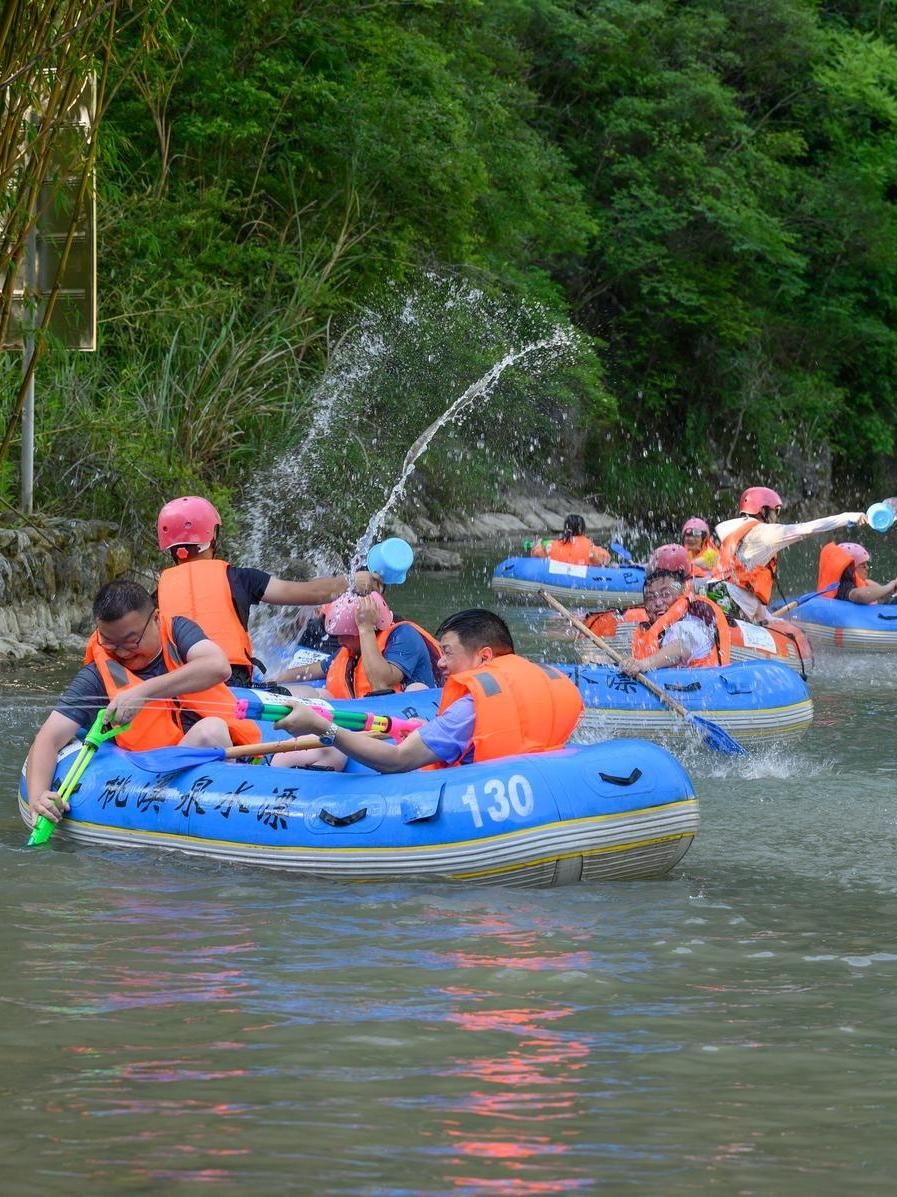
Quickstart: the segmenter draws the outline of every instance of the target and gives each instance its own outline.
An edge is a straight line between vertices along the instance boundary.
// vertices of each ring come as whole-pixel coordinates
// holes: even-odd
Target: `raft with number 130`
[[[287,869],[306,876],[334,880],[438,879],[493,884],[551,885],[579,881],[658,876],[668,872],[686,852],[698,827],[697,803],[687,771],[662,747],[637,740],[621,740],[447,768],[381,776],[351,761],[343,774],[284,768],[275,765],[216,761],[161,774],[136,767],[135,756],[108,742],[100,747],[72,796],[71,811],[59,824],[53,840],[120,847],[165,849],[241,863]],[[394,715],[430,718],[439,702],[438,690],[333,703],[335,708],[366,709]],[[80,748],[76,741],[61,752],[55,784],[60,784]],[[23,775],[19,810],[28,822]]]

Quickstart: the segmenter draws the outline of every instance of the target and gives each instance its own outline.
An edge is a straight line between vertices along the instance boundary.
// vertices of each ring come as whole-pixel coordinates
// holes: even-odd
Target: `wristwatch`
[[[337,723],[333,720],[325,731],[319,734],[319,738],[321,746],[333,746],[335,743],[336,735],[339,729]]]

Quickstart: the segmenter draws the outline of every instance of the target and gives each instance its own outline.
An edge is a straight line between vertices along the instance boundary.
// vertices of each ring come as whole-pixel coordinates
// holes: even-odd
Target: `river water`
[[[897,1028],[897,801],[892,726],[897,680],[890,660],[859,657],[823,660],[813,679],[816,725],[798,744],[738,763],[694,748],[687,759],[701,803],[702,829],[688,856],[667,880],[527,892],[426,885],[331,885],[162,854],[65,847],[27,851],[12,794],[29,739],[74,662],[8,669],[0,678],[5,806],[0,826],[4,911],[2,1194],[41,1194],[280,1194],[655,1194],[834,1195],[892,1193],[895,1167],[895,1032]],[[411,578],[402,594],[401,613],[427,622],[471,602],[491,602],[484,560],[459,578]],[[510,615],[522,648],[544,653],[545,616],[517,608]]]

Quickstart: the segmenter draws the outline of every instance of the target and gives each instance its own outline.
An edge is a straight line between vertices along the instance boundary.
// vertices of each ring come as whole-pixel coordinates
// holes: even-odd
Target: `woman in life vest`
[[[755,486],[744,491],[739,502],[739,517],[717,525],[716,531],[721,542],[719,560],[712,577],[725,583],[725,589],[737,608],[733,613],[749,622],[767,624],[774,618],[768,610],[778,566],[778,554],[783,548],[813,536],[828,533],[843,527],[865,525],[866,519],[863,512],[850,512],[796,524],[780,524],[778,520],[783,505],[780,496],[769,487]]]
[[[636,623],[632,639],[632,654],[620,665],[621,671],[632,674],[665,667],[684,666],[697,667],[721,665],[730,663],[730,631],[725,615],[713,601],[693,596],[689,580],[691,564],[684,546],[670,544],[656,549],[650,556],[643,589],[644,607],[625,612],[624,620]]]
[[[209,639],[197,624],[181,615],[170,620],[159,613],[150,594],[138,583],[117,580],[102,587],[93,603],[96,630],[89,641],[83,665],[35,737],[29,753],[26,774],[29,808],[33,816],[44,815],[56,822],[60,816],[56,794],[50,789],[59,751],[70,741],[81,727],[89,727],[104,706],[108,725],[132,725],[116,737],[118,746],[132,751],[182,744],[225,747],[235,743],[256,743],[262,738],[257,724],[238,718],[236,698],[224,683],[231,671],[223,650]]]
[[[719,551],[713,539],[709,525],[701,517],[690,517],[682,527],[682,542],[688,554],[692,577],[704,577],[709,575],[717,563],[719,556]]]
[[[832,598],[867,605],[890,601],[897,591],[897,578],[883,584],[869,580],[868,574],[871,558],[865,547],[852,541],[824,545],[820,553],[817,583],[817,590],[826,590],[825,594],[819,597]],[[830,589],[836,582],[838,588]]]
[[[315,606],[330,600],[345,591],[350,582],[346,575],[320,577],[304,582],[281,579],[261,570],[233,565],[215,557],[221,517],[210,501],[198,496],[183,496],[163,505],[156,522],[159,550],[170,553],[175,564],[162,572],[158,585],[158,604],[163,617],[182,615],[201,623],[211,640],[220,645],[231,664],[230,686],[250,686],[254,665],[261,665],[254,656],[248,629],[251,608],[257,604]],[[358,571],[353,582],[358,593],[368,593],[375,579],[368,571]]]
[[[349,757],[383,773],[398,773],[425,767],[447,767],[523,753],[554,751],[564,746],[575,729],[584,706],[577,687],[559,670],[531,663],[515,653],[511,635],[504,621],[488,610],[472,609],[450,616],[436,633],[441,649],[439,667],[448,676],[437,716],[397,745],[340,728],[306,706],[299,706],[277,725],[295,734],[314,733]]]
[[[334,698],[362,698],[372,694],[434,687],[437,683],[437,665],[440,655],[439,645],[425,629],[407,620],[396,620],[379,590],[380,582],[370,594],[362,597],[345,593],[324,608],[324,630],[339,642],[339,651],[327,660],[300,665],[278,676],[276,680],[280,684],[325,678],[325,695]],[[292,691],[297,694],[322,693],[297,688]]]
[[[570,514],[565,519],[562,533],[559,539],[548,541],[537,541],[531,548],[531,556],[545,558],[569,564],[603,566],[607,565],[611,559],[611,554],[604,547],[597,545],[585,534],[586,528],[584,517],[578,514]]]

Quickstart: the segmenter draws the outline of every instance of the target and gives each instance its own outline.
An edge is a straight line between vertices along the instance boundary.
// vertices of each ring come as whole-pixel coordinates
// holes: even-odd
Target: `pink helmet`
[[[221,518],[215,507],[206,499],[196,496],[183,496],[169,502],[160,510],[157,522],[157,536],[160,550],[165,551],[179,545],[191,545],[206,546],[214,540]]]
[[[753,515],[759,515],[764,507],[779,507],[783,505],[782,500],[778,494],[770,488],[756,485],[745,490],[739,502],[739,513]]]
[[[869,552],[860,544],[852,542],[841,542],[839,547],[847,552],[853,560],[855,566],[861,566],[869,563],[871,559]]]
[[[347,591],[323,607],[326,633],[333,636],[358,636],[358,627],[355,616],[355,603],[358,597],[356,594]],[[377,631],[381,631],[393,624],[393,615],[379,591],[372,591],[369,596],[375,603],[378,608],[378,615],[375,626]]]
[[[679,572],[690,575],[691,565],[687,551],[681,544],[666,544],[659,547],[652,552],[648,561],[648,574],[659,571]]]
[[[681,533],[684,535],[691,533],[700,534],[706,536],[710,534],[710,529],[708,524],[701,517],[690,517],[682,527]]]

